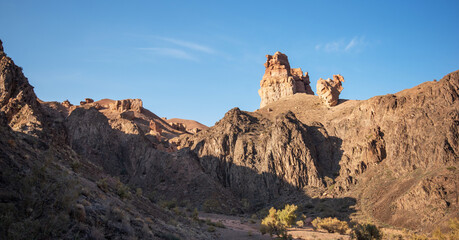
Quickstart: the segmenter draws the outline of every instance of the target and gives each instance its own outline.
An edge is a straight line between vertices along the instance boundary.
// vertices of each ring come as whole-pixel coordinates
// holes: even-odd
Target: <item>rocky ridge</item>
[[[63,103],[39,101],[23,73],[4,52],[0,41],[0,108],[0,211],[0,238],[5,239],[129,239],[133,238],[150,239],[168,239],[172,238],[193,239],[213,239],[216,238],[187,218],[176,215],[154,203],[177,196],[176,189],[189,189],[187,184],[198,185],[192,181],[208,182],[208,186],[195,193],[185,193],[185,197],[191,200],[193,196],[202,200],[202,195],[218,192],[225,194],[225,200],[232,194],[226,194],[225,190],[195,167],[191,175],[185,169],[177,170],[179,166],[190,166],[186,169],[192,169],[198,162],[192,158],[178,157],[180,153],[168,154],[166,149],[160,150],[161,144],[167,144],[167,140],[159,140],[149,136],[143,130],[144,125],[150,125],[145,119],[160,121],[155,115],[128,100],[116,104],[116,111],[108,109],[90,99],[86,99],[82,105],[74,106],[67,101]],[[175,189],[161,187],[161,183],[173,185]],[[177,179],[190,177],[190,181],[182,182]],[[134,193],[130,186],[141,190]],[[154,191],[158,195],[147,199]],[[171,135],[173,130],[169,127]]]
[[[180,147],[190,149],[198,155],[205,171],[240,196],[250,199],[254,204],[265,203],[273,199],[290,196],[293,188],[306,193],[305,197],[350,197],[357,200],[359,213],[383,223],[420,230],[431,231],[434,226],[443,224],[447,219],[459,215],[456,184],[459,180],[458,144],[459,108],[459,70],[447,75],[439,82],[428,82],[396,94],[375,97],[365,101],[342,101],[332,109],[323,105],[320,97],[303,94],[297,94],[280,99],[252,113],[233,109],[213,127],[205,132],[190,136],[182,137]]]
[[[338,216],[342,218],[352,218],[350,208],[354,208],[358,216],[368,217],[380,223],[430,232],[433,226],[441,225],[458,213],[457,185],[458,175],[459,72],[453,72],[437,82],[428,82],[396,94],[375,97],[365,101],[339,100],[335,107],[327,108],[319,97],[303,93],[287,94],[269,103],[255,112],[245,112],[236,108],[231,110],[215,126],[193,134],[174,128],[166,121],[144,108],[140,100],[86,100],[81,105],[39,101],[21,70],[1,51],[0,80],[0,134],[5,137],[0,138],[0,206],[4,228],[0,233],[1,238],[23,233],[36,238],[55,237],[65,239],[77,236],[84,238],[138,238],[161,239],[172,236],[188,239],[206,239],[217,238],[184,218],[174,218],[172,213],[157,206],[154,202],[176,198],[202,209],[225,213],[253,212],[275,204],[298,203],[309,216]],[[306,88],[306,75],[290,68],[287,58],[277,53],[267,60],[268,79],[264,93],[268,102],[278,89]],[[139,195],[122,186],[143,189]],[[122,189],[132,194],[130,199],[123,199]],[[59,226],[56,231],[46,232],[47,226]],[[326,205],[333,207],[323,212]]]

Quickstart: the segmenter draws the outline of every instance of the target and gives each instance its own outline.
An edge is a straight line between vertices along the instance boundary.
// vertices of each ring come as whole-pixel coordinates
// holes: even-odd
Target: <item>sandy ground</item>
[[[250,219],[236,216],[230,216],[218,214],[204,213],[199,213],[199,217],[204,220],[209,219],[213,222],[222,222],[226,228],[216,228],[215,234],[217,235],[218,239],[227,240],[239,239],[243,240],[268,239],[273,239],[268,235],[261,235],[259,230],[260,222],[259,220],[254,223],[251,222]],[[311,239],[338,240],[338,239],[347,240],[351,238],[347,235],[341,235],[337,233],[329,233],[321,231],[313,231],[312,227],[305,227],[303,228],[289,228],[288,233],[292,235],[294,239],[302,239],[307,240]]]

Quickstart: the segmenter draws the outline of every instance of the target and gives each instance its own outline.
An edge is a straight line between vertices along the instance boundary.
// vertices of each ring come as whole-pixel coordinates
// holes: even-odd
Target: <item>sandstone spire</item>
[[[343,90],[342,83],[344,80],[343,76],[339,75],[333,75],[333,80],[329,79],[325,80],[321,78],[318,80],[316,88],[317,88],[317,94],[324,100],[325,104],[329,107],[337,105],[339,98],[340,92]]]
[[[273,55],[266,55],[267,59],[266,63],[264,65],[266,68],[265,73],[260,83],[259,93],[261,100],[260,108],[283,97],[292,95],[296,93],[305,93],[313,95],[314,94],[309,84],[310,84],[308,72],[303,74],[301,68],[290,68],[288,57],[284,54],[280,52],[277,52]]]

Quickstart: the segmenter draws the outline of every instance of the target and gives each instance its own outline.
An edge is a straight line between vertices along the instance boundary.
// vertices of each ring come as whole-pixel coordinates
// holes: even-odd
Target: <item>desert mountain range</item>
[[[318,96],[311,90],[309,75],[298,68],[291,68],[286,55],[279,52],[267,56],[266,71],[260,84],[261,108],[251,113],[235,107],[211,128],[192,120],[162,118],[144,108],[141,99],[110,100],[104,99],[98,101],[88,98],[76,105],[67,102],[44,102],[38,99],[23,72],[5,52],[0,42],[0,239],[216,239],[220,238],[188,217],[194,209],[228,215],[255,215],[267,208],[292,203],[300,206],[300,212],[310,217],[337,217],[342,220],[368,221],[384,227],[408,229],[429,235],[437,226],[446,230],[448,220],[459,216],[458,188],[459,174],[459,71],[449,73],[438,81],[430,81],[400,92],[359,101],[339,99],[339,93],[345,88],[343,76],[338,74],[327,80],[320,79],[317,84]]]

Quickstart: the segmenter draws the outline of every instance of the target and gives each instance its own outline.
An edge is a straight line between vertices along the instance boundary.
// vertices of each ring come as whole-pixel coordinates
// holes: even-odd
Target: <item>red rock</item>
[[[304,73],[300,68],[290,68],[288,58],[284,53],[277,52],[273,55],[266,55],[267,59],[266,63],[264,65],[266,68],[264,76],[260,83],[259,94],[261,98],[260,108],[283,97],[289,96],[298,93],[314,94],[309,84],[310,84],[308,72]]]
[[[125,99],[123,100],[118,100],[111,104],[109,106],[110,109],[122,112],[130,110],[137,112],[141,112],[142,108],[143,108],[143,104],[141,99]]]
[[[149,124],[151,132],[152,131],[160,134],[162,133],[162,129],[161,126],[152,120],[150,120],[150,124]]]
[[[64,107],[69,108],[69,107],[73,106],[70,102],[69,100],[66,100],[62,102],[62,104]]]
[[[340,93],[343,89],[342,84],[343,81],[344,83],[344,79],[341,75],[337,74],[339,75],[333,75],[333,79],[332,81],[329,77],[327,80],[320,78],[317,83],[317,94],[323,99],[325,104],[330,107],[333,106],[337,105],[339,98]]]

